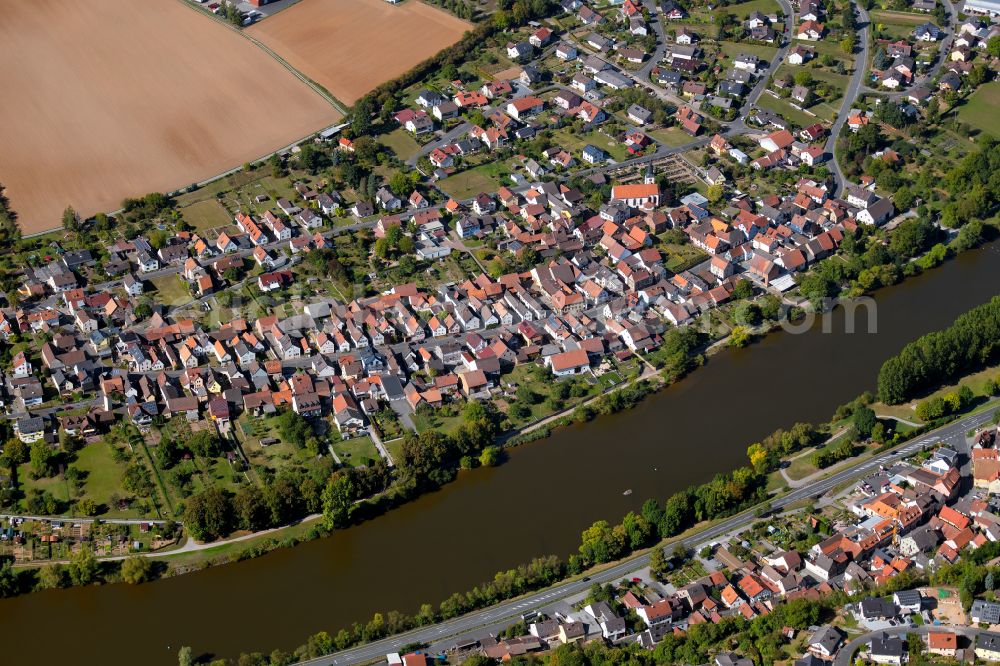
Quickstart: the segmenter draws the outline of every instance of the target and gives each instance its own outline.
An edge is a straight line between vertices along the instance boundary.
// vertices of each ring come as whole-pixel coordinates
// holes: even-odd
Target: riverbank
[[[57,622],[66,627],[66,640],[78,645],[111,623],[120,628],[121,639],[99,651],[53,654],[87,665],[142,654],[150,664],[176,664],[176,656],[164,646],[190,645],[222,655],[295,646],[311,633],[367,620],[387,607],[415,613],[426,600],[442,599],[541,553],[567,554],[578,546],[581,532],[597,518],[618,520],[648,497],[663,497],[746,463],[746,446],[795,420],[819,422],[827,419],[836,407],[873,387],[881,363],[921,333],[947,327],[956,316],[992,296],[1000,268],[996,244],[968,253],[878,295],[878,334],[868,334],[863,311],[852,335],[846,333],[843,310],[832,312],[828,334],[819,323],[798,336],[776,331],[748,349],[723,348],[698,371],[652,395],[629,411],[556,429],[547,440],[519,446],[502,466],[459,473],[457,480],[363,524],[262,557],[136,586],[110,585],[43,592],[0,601],[0,638],[21,636],[43,623]],[[154,609],[171,617],[169,626],[151,625],[143,619]],[[31,650],[12,639],[12,659],[31,660]],[[539,512],[557,512],[560,520],[532,521]],[[269,608],[283,607],[284,622],[275,623]],[[517,524],[517,538],[494,526]]]

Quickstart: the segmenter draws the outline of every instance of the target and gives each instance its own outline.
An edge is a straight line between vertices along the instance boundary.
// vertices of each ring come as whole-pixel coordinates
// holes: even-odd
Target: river
[[[1000,271],[1000,244],[992,243],[900,285],[876,293],[878,334],[868,334],[863,310],[854,334],[844,333],[844,312],[835,311],[830,333],[822,333],[819,322],[804,334],[775,333],[747,349],[723,351],[686,379],[654,395],[633,410],[556,431],[551,437],[516,448],[503,466],[463,473],[455,482],[372,521],[319,540],[250,560],[139,586],[121,584],[40,592],[0,602],[0,632],[4,663],[175,664],[177,647],[191,645],[196,653],[233,657],[241,651],[291,649],[319,630],[333,631],[353,621],[367,621],[375,610],[415,611],[421,602],[437,602],[538,554],[568,555],[577,545],[581,531],[597,518],[616,520],[651,496],[661,497],[744,463],[747,444],[796,421],[824,422],[838,405],[873,387],[881,362],[920,334],[946,326],[959,314],[995,295]]]

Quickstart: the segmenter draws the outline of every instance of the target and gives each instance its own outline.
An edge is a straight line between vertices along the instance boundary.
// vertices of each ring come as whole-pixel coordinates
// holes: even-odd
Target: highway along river
[[[462,474],[457,481],[373,521],[323,539],[252,560],[139,586],[123,584],[42,592],[0,602],[0,640],[4,644],[2,663],[177,664],[176,649],[184,644],[201,653],[232,657],[241,651],[291,649],[319,630],[333,631],[354,621],[367,621],[375,611],[415,611],[423,601],[434,603],[538,554],[567,555],[576,548],[581,531],[597,518],[616,520],[651,496],[661,497],[744,463],[747,444],[796,421],[824,421],[840,404],[873,387],[881,362],[924,332],[946,327],[957,315],[995,295],[1000,274],[1000,245],[994,243],[876,295],[878,334],[868,335],[863,310],[855,334],[844,334],[843,312],[835,313],[831,334],[822,333],[818,324],[805,334],[776,333],[744,350],[722,352],[688,378],[654,396],[633,410],[558,431],[552,437],[517,448],[503,466]]]

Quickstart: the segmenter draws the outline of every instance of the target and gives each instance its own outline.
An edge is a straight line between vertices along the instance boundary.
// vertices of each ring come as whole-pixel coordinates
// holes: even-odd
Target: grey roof
[[[753,666],[752,660],[734,653],[723,653],[715,656],[715,662],[716,666]]]
[[[899,637],[891,636],[883,632],[871,640],[871,655],[876,656],[902,657],[904,650],[903,642]]]
[[[883,197],[874,203],[869,205],[867,209],[872,218],[876,221],[878,221],[887,217],[893,213],[893,205],[891,200],[887,197]]]
[[[17,420],[16,424],[17,430],[20,434],[32,434],[44,431],[45,421],[43,417],[32,417],[28,416]]]
[[[828,664],[811,653],[809,653],[794,662],[794,666],[828,666]]]
[[[896,602],[901,606],[919,605],[921,602],[921,596],[919,591],[915,590],[901,590],[894,594]]]
[[[63,262],[66,267],[71,269],[84,264],[92,263],[93,259],[90,251],[85,249],[85,250],[67,252],[63,256]]]
[[[986,601],[977,599],[973,603],[970,612],[970,617],[992,624],[1000,623],[1000,603]]]
[[[842,639],[840,632],[832,626],[824,626],[814,633],[810,640],[810,644],[818,645],[822,646],[827,653],[832,654],[837,648]]]
[[[753,666],[753,661],[732,652],[724,652],[715,656],[715,666]]]
[[[863,617],[868,618],[891,618],[896,616],[896,610],[894,604],[883,599],[870,597],[863,600],[860,604],[860,611]]]
[[[648,120],[652,116],[652,112],[637,104],[633,104],[628,107],[627,112],[630,116],[642,119],[644,121]]]
[[[982,632],[978,634],[976,641],[976,648],[983,648],[987,650],[996,651],[1000,650],[1000,635],[994,633]]]
[[[904,538],[910,538],[921,552],[926,552],[937,546],[940,540],[939,533],[932,527],[926,526],[913,531]]]
[[[382,386],[389,400],[394,400],[405,397],[399,378],[394,375],[388,374],[386,375],[382,375]]]

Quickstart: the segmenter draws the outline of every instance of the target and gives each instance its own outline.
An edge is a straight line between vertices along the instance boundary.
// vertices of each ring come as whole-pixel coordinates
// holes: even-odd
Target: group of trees
[[[813,425],[806,423],[796,423],[789,430],[779,429],[756,443],[750,445],[747,450],[747,455],[754,470],[759,473],[764,474],[777,468],[782,458],[814,444],[820,439],[820,433]]]
[[[287,470],[263,482],[263,486],[245,485],[234,494],[219,488],[211,488],[189,497],[184,512],[184,522],[195,539],[214,540],[225,536],[237,529],[255,531],[286,524],[312,513],[323,513],[325,529],[330,530],[346,527],[354,520],[453,479],[462,457],[476,455],[484,466],[498,464],[502,453],[493,444],[499,428],[499,415],[483,403],[471,401],[462,410],[463,423],[450,436],[434,430],[406,435],[396,462],[396,485],[386,502],[367,507],[368,513],[359,513],[360,501],[380,494],[389,489],[393,481],[393,474],[381,459],[365,467],[338,470],[329,475],[323,467],[309,471]],[[283,438],[309,448],[309,442],[317,439],[306,423],[290,412],[291,416],[279,417],[278,429]]]
[[[942,210],[941,219],[943,224],[957,229],[974,220],[984,219],[995,213],[1000,203],[1000,180],[993,175],[1000,170],[1000,141],[989,136],[980,140],[981,144],[980,150],[968,155],[945,173],[944,182],[939,184],[950,195]]]
[[[906,345],[900,353],[886,361],[881,367],[878,378],[878,399],[888,404],[898,404],[912,398],[919,392],[953,379],[969,370],[994,360],[1000,348],[1000,295],[986,303],[958,317],[950,327],[941,331],[929,333]]]
[[[641,380],[630,384],[611,392],[600,396],[588,404],[579,406],[574,412],[573,419],[577,422],[586,422],[600,415],[610,415],[633,407],[656,389],[655,385],[645,380]]]
[[[930,398],[918,404],[915,411],[916,415],[924,422],[930,422],[945,416],[962,412],[970,406],[974,399],[973,391],[967,386],[962,385],[958,390]]]
[[[995,579],[1000,576],[1000,569],[993,567],[988,564],[1000,554],[1000,543],[988,542],[981,547],[967,553],[955,564],[947,564],[937,569],[932,576],[930,582],[935,585],[953,586],[958,588],[963,609],[967,611],[975,598],[987,592],[992,592],[995,588]]]
[[[854,441],[850,437],[844,436],[835,444],[829,445],[815,452],[812,457],[812,462],[815,467],[823,469],[843,460],[845,460],[857,454],[858,449]]]
[[[21,235],[20,229],[17,223],[17,217],[15,212],[10,208],[9,201],[4,194],[4,189],[2,183],[0,183],[0,243],[8,246],[20,239]]]
[[[187,501],[184,510],[184,522],[193,538],[208,541],[223,537],[237,529],[256,531],[285,524],[321,510],[323,489],[328,480],[325,468],[317,468],[308,472],[296,469],[286,470],[272,477],[264,477],[262,486],[244,485],[233,494],[217,486],[192,495]],[[388,478],[388,470],[377,462],[371,469],[351,470],[351,474],[382,476],[384,485]],[[367,491],[369,486],[368,482],[357,485]],[[379,486],[376,480],[371,485]]]
[[[404,255],[410,255],[414,252],[415,244],[413,237],[404,233],[403,228],[399,225],[393,225],[388,228],[384,236],[376,240],[373,247],[373,251],[376,257],[387,260]]]
[[[611,526],[607,521],[598,521],[583,532],[578,553],[571,556],[568,562],[569,571],[579,572],[593,565],[620,559],[637,549],[649,546],[660,539],[675,536],[699,522],[730,515],[765,498],[765,476],[748,467],[741,467],[730,473],[720,473],[707,483],[678,492],[667,499],[663,504],[652,498],[644,503],[640,513],[628,512],[620,524]]]
[[[697,352],[705,339],[704,334],[690,326],[671,329],[664,334],[662,344],[648,356],[656,368],[660,370],[667,381],[675,381],[683,377],[704,362],[704,355]]]
[[[801,294],[817,305],[824,299],[838,296],[846,284],[850,297],[863,294],[879,287],[893,285],[905,277],[919,273],[921,269],[939,263],[951,250],[937,242],[941,233],[925,216],[903,220],[892,233],[862,225],[855,232],[846,234],[840,248],[839,261],[821,261],[798,279]],[[931,258],[921,257],[919,261],[910,260],[928,252]],[[980,242],[978,236],[971,244]]]
[[[451,435],[435,430],[426,430],[418,434],[408,432],[405,436],[396,462],[399,478],[400,492],[406,495],[444,484],[453,478],[461,460],[465,456],[480,455],[484,449],[493,445],[499,430],[499,415],[491,405],[471,400],[462,409],[462,423]]]
[[[125,221],[130,223],[150,221],[173,209],[175,202],[165,194],[154,192],[139,198],[125,198],[122,203],[122,215]]]

